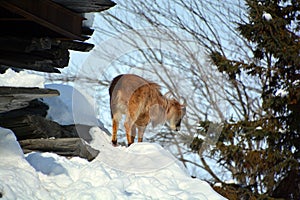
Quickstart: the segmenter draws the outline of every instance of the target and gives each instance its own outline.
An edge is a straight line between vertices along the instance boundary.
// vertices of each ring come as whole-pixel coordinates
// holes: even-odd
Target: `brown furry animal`
[[[155,126],[160,123],[168,121],[171,129],[178,131],[180,127],[181,120],[185,113],[185,105],[181,104],[176,99],[168,99],[160,93],[160,85],[148,81],[134,74],[125,74],[115,77],[112,81],[109,89],[110,99],[110,103],[112,122],[112,141],[113,145],[117,145],[117,132],[119,123],[124,113],[126,116],[124,124],[128,143],[128,146],[133,143],[136,135],[136,128],[138,131],[138,142],[142,142],[145,129],[149,122],[151,121],[152,125]]]

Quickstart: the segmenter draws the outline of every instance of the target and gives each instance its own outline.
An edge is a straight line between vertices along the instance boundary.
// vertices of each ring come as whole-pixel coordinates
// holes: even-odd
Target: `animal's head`
[[[186,103],[180,104],[177,100],[173,99],[169,100],[169,105],[167,111],[167,119],[169,123],[171,130],[179,131],[181,126],[181,123],[182,119],[186,112]]]

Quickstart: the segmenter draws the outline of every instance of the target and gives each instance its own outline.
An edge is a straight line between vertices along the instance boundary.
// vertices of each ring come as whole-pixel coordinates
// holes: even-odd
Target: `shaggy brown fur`
[[[153,126],[168,121],[171,129],[176,131],[180,129],[180,122],[185,113],[185,105],[181,105],[176,99],[168,99],[160,93],[160,85],[146,80],[134,74],[126,74],[115,77],[112,81],[109,89],[110,99],[110,103],[112,122],[113,127],[112,142],[115,146],[117,143],[117,131],[122,115],[125,114],[126,116],[124,125],[127,137],[128,145],[132,144],[136,135],[136,128],[138,131],[138,142],[142,142],[145,129],[151,120]]]

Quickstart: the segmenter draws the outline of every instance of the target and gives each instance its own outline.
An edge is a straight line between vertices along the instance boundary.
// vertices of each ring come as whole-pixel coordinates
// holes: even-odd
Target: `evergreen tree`
[[[241,35],[249,41],[253,47],[253,62],[247,63],[227,59],[224,55],[218,52],[212,52],[211,58],[221,72],[226,73],[228,77],[233,83],[238,84],[242,78],[237,79],[245,74],[259,79],[262,86],[262,91],[261,98],[264,111],[264,116],[250,118],[246,117],[241,121],[234,121],[226,122],[223,132],[217,144],[217,149],[211,153],[221,153],[220,163],[229,168],[234,168],[235,173],[234,176],[239,182],[243,188],[247,188],[254,194],[277,198],[294,199],[300,199],[300,110],[300,28],[299,24],[300,20],[300,2],[297,0],[266,0],[262,1],[252,0],[246,0],[248,8],[248,21],[237,25]]]

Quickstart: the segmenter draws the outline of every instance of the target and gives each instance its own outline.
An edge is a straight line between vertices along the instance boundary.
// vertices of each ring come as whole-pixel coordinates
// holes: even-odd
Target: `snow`
[[[272,19],[272,18],[271,14],[268,13],[264,11],[263,12],[262,18],[266,20],[267,21],[271,21]]]
[[[278,89],[275,94],[275,96],[286,97],[288,95],[288,91],[287,91],[283,89]]]
[[[65,124],[73,123],[79,123],[95,125],[89,132],[93,139],[90,144],[94,148],[100,151],[99,155],[91,162],[78,157],[74,157],[70,159],[48,152],[43,153],[35,152],[24,155],[20,146],[12,130],[0,128],[0,198],[5,200],[10,199],[22,199],[26,200],[37,199],[140,199],[199,199],[220,200],[224,198],[217,193],[205,182],[198,179],[192,179],[181,163],[171,154],[159,145],[154,143],[140,143],[134,144],[127,148],[123,146],[113,147],[107,134],[99,128],[99,122],[96,118],[94,105],[84,93],[69,86],[59,85],[51,85],[47,88],[59,89],[61,96],[44,99],[50,106],[49,117]],[[44,78],[24,71],[18,72],[8,69],[4,74],[0,74],[1,86],[28,87],[44,87]]]
[[[24,155],[12,131],[0,127],[0,192],[3,199],[201,199],[218,200],[224,198],[217,193],[205,182],[198,179],[192,179],[182,165],[172,155],[157,144],[143,143],[135,144],[127,148],[120,146],[115,148],[110,144],[108,135],[102,131],[98,127],[94,127],[89,131],[93,137],[92,146],[100,151],[99,155],[90,163],[84,159],[76,157],[70,159],[51,153],[44,153],[34,152]]]
[[[296,80],[292,83],[293,85],[294,86],[299,86],[300,84],[300,80]]]
[[[24,71],[16,72],[9,68],[9,69],[6,70],[4,74],[0,74],[0,86],[22,87],[35,87],[44,88],[44,84],[45,80],[43,76],[35,75],[36,74],[31,74],[26,71]]]
[[[1,156],[0,165],[0,195],[4,199],[29,199],[33,197],[37,199],[39,198],[42,199],[42,198],[49,199],[50,197],[47,191],[42,186],[37,173],[34,168],[32,168],[28,162],[26,162],[25,158],[19,145],[16,141],[14,134],[8,129],[4,129],[0,127],[0,158]]]

